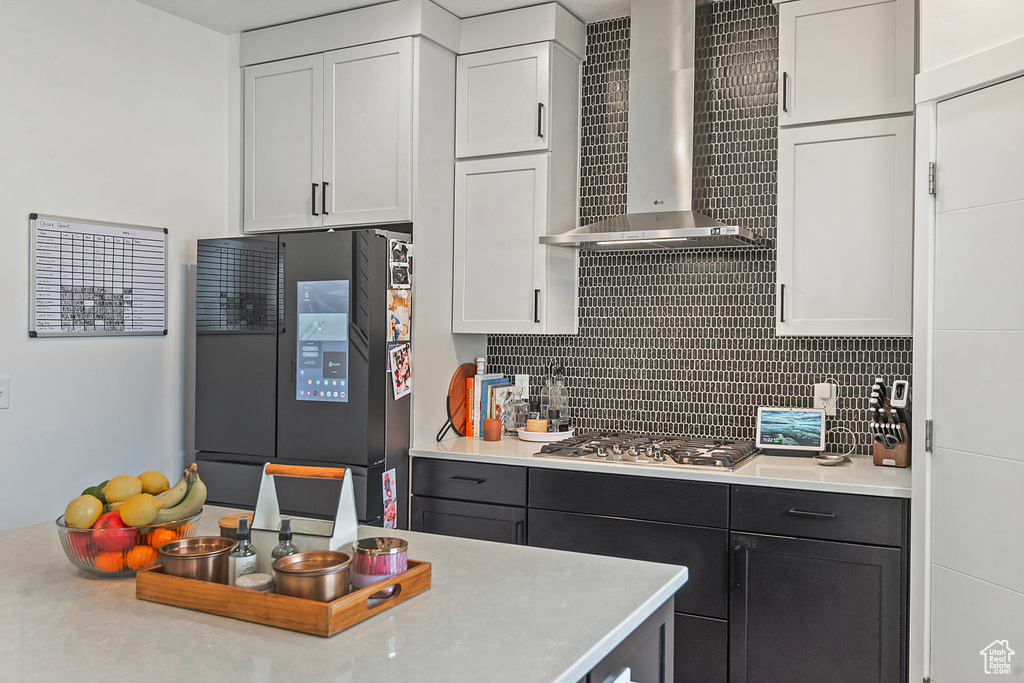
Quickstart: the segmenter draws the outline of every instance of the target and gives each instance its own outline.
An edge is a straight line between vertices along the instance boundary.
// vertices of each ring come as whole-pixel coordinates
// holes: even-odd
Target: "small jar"
[[[407,540],[391,537],[373,537],[357,541],[353,547],[353,560],[351,574],[352,583],[355,588],[360,589],[391,577],[407,570]],[[381,592],[388,595],[393,591],[392,587]]]
[[[268,593],[272,592],[274,587],[274,580],[272,576],[264,573],[253,573],[237,577],[235,585],[238,587]]]

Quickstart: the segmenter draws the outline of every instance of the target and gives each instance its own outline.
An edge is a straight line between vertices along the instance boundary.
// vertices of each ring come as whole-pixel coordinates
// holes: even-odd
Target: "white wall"
[[[0,375],[11,376],[11,409],[0,411],[0,462],[7,486],[0,500],[0,529],[56,518],[82,489],[107,477],[156,469],[172,478],[192,454],[192,384],[194,321],[187,314],[197,237],[225,235],[228,223],[230,38],[130,0],[3,0],[0,4]],[[31,212],[167,227],[169,231],[169,333],[168,337],[31,339],[27,338],[28,216]]]
[[[920,41],[920,72],[925,72],[1020,37],[1024,36],[1024,2],[1017,0],[919,0]]]

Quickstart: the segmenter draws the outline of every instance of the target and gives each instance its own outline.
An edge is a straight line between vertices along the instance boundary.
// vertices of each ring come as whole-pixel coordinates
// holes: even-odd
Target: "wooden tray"
[[[136,598],[325,637],[329,637],[428,590],[431,584],[431,564],[409,559],[407,571],[349,594],[329,603],[257,591],[166,574],[161,567],[137,572]],[[390,586],[397,586],[392,597],[370,599],[371,595]]]

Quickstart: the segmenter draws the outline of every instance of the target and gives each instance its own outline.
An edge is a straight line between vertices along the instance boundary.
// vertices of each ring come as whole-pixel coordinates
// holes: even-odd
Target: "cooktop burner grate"
[[[578,434],[560,441],[545,444],[534,456],[606,462],[617,462],[669,467],[710,468],[726,471],[731,471],[760,452],[754,444],[747,442],[708,438],[691,439],[675,436],[651,435],[605,431]]]

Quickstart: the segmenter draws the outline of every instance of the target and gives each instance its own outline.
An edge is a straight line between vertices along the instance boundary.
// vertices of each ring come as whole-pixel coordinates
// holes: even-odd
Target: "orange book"
[[[474,436],[473,431],[473,389],[474,379],[471,377],[466,379],[466,393],[465,414],[466,418],[465,431],[464,435],[469,437]]]

